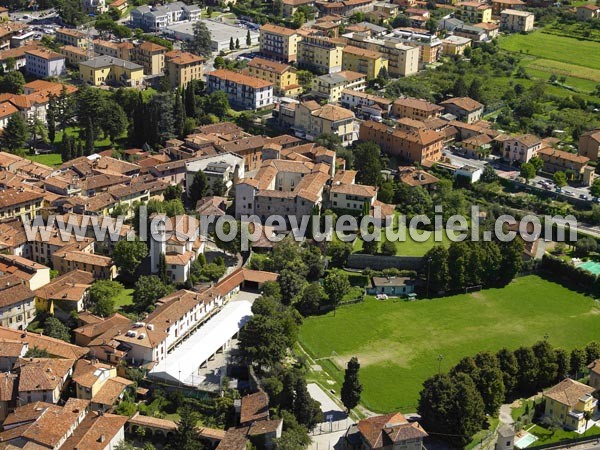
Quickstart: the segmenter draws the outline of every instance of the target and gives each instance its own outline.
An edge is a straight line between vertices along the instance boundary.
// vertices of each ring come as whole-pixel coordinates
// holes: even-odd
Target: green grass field
[[[27,155],[26,158],[32,161],[52,167],[56,167],[62,165],[62,158],[60,153],[52,153],[48,154],[32,155]]]
[[[337,387],[344,374],[340,369],[350,357],[357,356],[362,366],[360,375],[364,388],[362,399],[364,406],[376,412],[399,410],[406,412],[415,410],[423,381],[438,371],[438,356],[442,354],[441,370],[446,371],[463,357],[484,350],[495,351],[505,346],[514,349],[521,345],[530,345],[547,335],[554,346],[570,349],[598,338],[597,331],[600,321],[600,306],[596,301],[536,276],[527,276],[516,280],[504,289],[492,289],[470,294],[438,299],[409,302],[396,299],[379,301],[369,297],[362,303],[338,308],[336,314],[331,313],[306,319],[300,330],[300,343],[335,380]]]
[[[600,60],[590,56],[600,53],[600,43],[591,41],[580,40],[570,37],[544,33],[542,29],[525,35],[516,33],[499,40],[500,47],[508,51],[518,53],[524,57],[523,64],[530,76],[546,80],[553,74],[568,77],[565,84],[583,92],[592,92],[600,81]]]
[[[130,288],[124,288],[119,294],[119,295],[114,298],[115,303],[115,307],[116,309],[120,309],[124,307],[133,303],[133,293],[134,289]]]

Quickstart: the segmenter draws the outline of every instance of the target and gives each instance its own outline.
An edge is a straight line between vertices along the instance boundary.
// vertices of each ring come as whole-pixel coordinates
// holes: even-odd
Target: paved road
[[[314,383],[308,383],[307,388],[310,396],[321,404],[321,409],[327,421],[329,415],[332,421],[346,420],[347,415],[343,408],[336,403],[320,386]]]

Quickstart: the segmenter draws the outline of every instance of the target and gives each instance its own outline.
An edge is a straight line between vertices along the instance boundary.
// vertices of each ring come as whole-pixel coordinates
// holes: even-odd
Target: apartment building
[[[532,157],[536,155],[537,151],[541,149],[542,143],[541,139],[539,137],[529,134],[511,137],[504,141],[502,155],[505,160],[510,162],[527,163]]]
[[[72,66],[78,67],[80,63],[88,59],[88,52],[83,48],[77,47],[70,45],[65,45],[59,48],[59,53],[64,56],[67,63]]]
[[[20,188],[8,188],[0,191],[0,220],[11,219],[17,217],[21,217],[27,220],[34,218],[38,214],[41,209],[44,198],[44,194]]]
[[[302,92],[302,88],[299,84],[296,69],[286,64],[257,57],[251,60],[243,73],[273,83],[274,87],[274,95],[282,97],[295,97]]]
[[[322,134],[331,134],[339,136],[342,145],[345,146],[349,145],[356,140],[354,126],[355,116],[353,112],[339,106],[331,104],[321,105],[314,101],[305,101],[297,105],[295,110],[293,130],[295,131],[296,136],[312,141]]]
[[[41,49],[33,49],[26,51],[26,71],[31,74],[41,78],[54,77],[60,77],[66,72],[65,57],[57,52],[39,48]]]
[[[492,7],[485,3],[481,3],[477,1],[465,1],[457,4],[456,18],[465,22],[476,24],[477,23],[487,23],[492,21]]]
[[[14,329],[25,330],[30,323],[35,319],[36,311],[33,291],[28,287],[22,279],[15,275],[7,274],[0,277],[0,325],[6,327]]]
[[[492,0],[492,14],[495,16],[500,16],[501,11],[507,9],[517,10],[521,10],[525,9],[526,5],[525,1],[519,0]]]
[[[259,33],[260,48],[260,52],[263,56],[285,62],[294,62],[297,60],[298,44],[302,38],[295,30],[271,24],[266,24],[261,26]]]
[[[282,0],[282,13],[283,17],[289,17],[293,16],[300,6],[304,6],[313,7],[316,0]]]
[[[444,110],[444,108],[435,104],[422,99],[406,97],[395,100],[392,106],[392,114],[398,118],[407,117],[411,119],[419,120],[423,121],[424,120],[435,118],[440,116]]]
[[[128,61],[132,61],[131,54],[132,50],[135,46],[130,42],[121,42],[119,43],[97,39],[93,41],[94,52],[98,55],[103,55]]]
[[[10,102],[8,101],[0,103],[0,130],[4,129],[7,125],[8,121],[12,115],[20,111]]]
[[[208,93],[218,91],[222,91],[226,93],[232,106],[241,109],[249,109],[253,110],[260,109],[273,105],[273,83],[262,79],[242,74],[228,70],[222,69],[208,73],[207,88]]]
[[[130,13],[131,24],[133,28],[141,28],[146,31],[154,32],[162,30],[173,24],[186,20],[191,21],[197,20],[201,14],[201,8],[195,4],[187,5],[179,0],[174,2],[152,7],[147,5],[143,5],[133,9]]]
[[[457,119],[470,124],[481,119],[484,111],[484,105],[469,97],[454,97],[456,98],[451,98],[440,103],[440,106],[443,106],[446,112],[454,115]]]
[[[73,29],[64,28],[56,29],[55,37],[55,41],[60,44],[67,45],[71,45],[77,47],[82,48],[86,47],[87,38],[86,34],[80,31]]]
[[[344,44],[336,39],[320,36],[305,36],[298,44],[298,48],[297,61],[299,66],[321,74],[334,73],[342,70]]]
[[[343,48],[342,70],[348,70],[365,74],[368,80],[376,79],[384,68],[386,73],[388,69],[388,61],[383,54],[376,51],[370,50],[349,45]]]
[[[351,184],[338,184],[334,182],[330,188],[329,197],[329,203],[330,207],[337,210],[360,211],[364,211],[366,203],[369,207],[369,209],[373,207],[376,199],[377,190],[374,186]]]
[[[399,157],[409,162],[422,164],[426,160],[435,162],[440,160],[442,156],[442,150],[445,137],[443,133],[434,130],[424,129],[413,130],[409,131],[390,127],[386,125],[372,121],[367,121],[360,124],[359,141],[369,141],[377,143],[385,153]]]
[[[314,5],[320,10],[323,15],[338,15],[349,16],[359,12],[366,13],[374,10],[374,2],[371,0],[353,0],[335,1],[317,0]]]
[[[31,403],[41,402],[57,404],[71,374],[75,360],[73,359],[51,358],[28,358],[21,359],[14,365],[19,374],[17,405],[20,406]],[[38,436],[42,439],[47,438],[47,436]]]
[[[437,62],[441,58],[443,49],[442,42],[436,35],[429,34],[423,30],[422,32],[417,32],[413,29],[396,29],[391,32],[390,35],[386,36],[386,40],[405,44],[412,47],[416,46],[420,48],[419,57],[419,68],[424,68],[429,64]]]
[[[551,147],[545,147],[537,151],[536,156],[540,158],[544,163],[543,167],[545,172],[554,173],[559,171],[566,172],[568,171],[573,173],[576,179],[582,179],[584,172],[584,170],[589,162],[589,158],[568,152],[555,149]]]
[[[340,101],[343,89],[351,89],[357,91],[365,91],[367,84],[367,79],[365,74],[353,71],[345,70],[344,71],[322,75],[315,78],[313,82],[312,93],[322,98],[327,99],[328,102],[334,103]]]
[[[361,119],[380,121],[389,114],[392,104],[392,100],[363,92],[349,89],[344,89],[340,99],[340,103],[343,107],[354,111],[357,117]]]
[[[501,11],[501,17],[500,26],[502,30],[506,30],[514,32],[528,32],[533,30],[534,26],[535,15],[532,12],[509,9]]]
[[[145,75],[157,75],[162,73],[165,69],[165,55],[167,52],[167,48],[157,44],[147,41],[146,41],[141,44],[133,48],[131,52],[131,58],[133,62],[143,66]]]
[[[462,56],[467,48],[471,48],[472,40],[468,38],[455,35],[451,35],[444,39],[442,41],[443,54],[450,56]]]
[[[166,72],[169,78],[171,87],[178,87],[182,88],[186,87],[189,82],[193,80],[201,80],[203,64],[205,60],[201,57],[190,53],[178,50],[173,50],[165,54],[165,62]]]
[[[140,86],[143,82],[144,73],[142,66],[131,62],[114,57],[104,55],[90,59],[79,64],[79,68],[80,76],[83,82],[94,86],[109,85],[114,85],[132,87]]]

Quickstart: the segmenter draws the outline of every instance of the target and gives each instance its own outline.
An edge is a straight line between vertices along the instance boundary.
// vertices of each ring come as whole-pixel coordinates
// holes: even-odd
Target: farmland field
[[[594,300],[536,276],[528,276],[517,279],[504,289],[490,289],[475,293],[437,299],[408,302],[397,299],[379,301],[369,296],[363,303],[338,308],[337,312],[305,319],[300,331],[300,344],[333,378],[337,387],[344,376],[341,368],[350,357],[357,356],[361,364],[360,377],[364,387],[362,398],[363,405],[376,412],[387,412],[395,410],[410,412],[415,410],[423,380],[437,372],[439,363],[441,371],[446,371],[463,357],[484,350],[495,351],[505,346],[512,349],[522,345],[531,345],[547,336],[554,346],[570,349],[598,338],[597,331],[600,324],[600,305]]]

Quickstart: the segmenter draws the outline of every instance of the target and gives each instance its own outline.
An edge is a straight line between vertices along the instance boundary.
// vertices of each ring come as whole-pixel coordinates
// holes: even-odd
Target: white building
[[[41,78],[54,77],[60,77],[66,72],[65,57],[58,53],[49,50],[41,49],[31,49],[26,52],[26,71],[31,74]]]
[[[181,1],[177,1],[172,3],[167,3],[163,5],[152,7],[145,5],[133,9],[130,13],[132,27],[137,28],[142,28],[143,30],[152,32],[164,30],[171,25],[185,20],[192,21],[197,20],[201,14],[201,8],[196,5],[187,5]]]
[[[274,104],[273,93],[273,83],[254,77],[223,69],[208,73],[207,84],[207,89],[208,93],[222,91],[226,93],[232,106],[241,109],[253,110],[265,108]]]
[[[195,174],[200,171],[204,172],[207,178],[208,183],[212,186],[216,181],[221,181],[225,190],[223,194],[226,194],[233,186],[236,181],[244,177],[244,159],[241,157],[232,153],[223,153],[217,155],[205,157],[200,159],[194,159],[186,160],[186,175],[185,186],[191,187]]]

